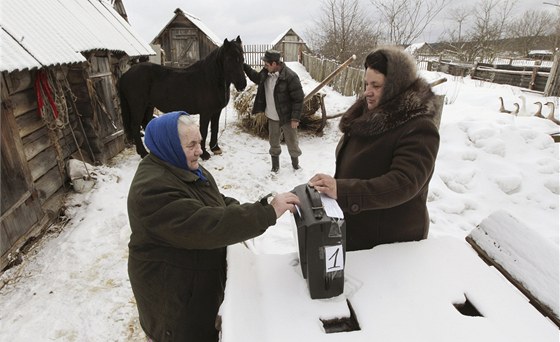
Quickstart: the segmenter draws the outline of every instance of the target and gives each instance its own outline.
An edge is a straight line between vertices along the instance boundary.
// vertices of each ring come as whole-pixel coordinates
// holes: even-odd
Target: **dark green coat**
[[[303,104],[304,95],[299,77],[295,72],[282,63],[282,67],[279,73],[278,79],[273,94],[274,94],[275,104],[280,120],[280,125],[284,125],[292,120],[300,121]],[[254,104],[252,111],[253,114],[265,112],[266,106],[265,82],[269,72],[264,68],[258,73],[246,64],[244,68],[246,74],[251,81],[258,85],[257,91]]]
[[[276,215],[272,206],[259,203],[241,204],[233,198],[224,197],[219,191],[214,179],[205,169],[201,168],[208,181],[204,181],[193,173],[173,166],[150,154],[141,161],[130,188],[128,199],[128,214],[132,232],[129,245],[129,259],[128,270],[133,292],[136,299],[142,328],[154,341],[217,341],[217,332],[214,327],[214,321],[223,297],[225,282],[226,246],[260,235],[270,226],[276,224]]]
[[[439,144],[439,133],[434,121],[435,110],[434,103],[435,98],[428,84],[419,78],[401,94],[383,103],[371,112],[362,97],[342,117],[340,127],[344,134],[338,145],[336,160],[337,200],[345,215],[347,234],[347,250],[368,249],[380,244],[387,243],[420,240],[427,237],[429,226],[429,217],[426,204],[429,184],[434,170]]]

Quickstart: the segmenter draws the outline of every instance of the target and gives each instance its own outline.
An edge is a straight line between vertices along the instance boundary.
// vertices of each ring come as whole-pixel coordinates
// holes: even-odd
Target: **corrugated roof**
[[[10,71],[13,70],[18,70],[28,68],[30,69],[35,68],[40,68],[41,64],[35,59],[4,30],[0,30],[0,59],[1,69]]]
[[[2,0],[2,21],[0,25],[2,32],[0,54],[0,71],[9,71],[38,68],[60,64],[80,63],[86,60],[81,52],[96,50],[106,50],[123,52],[130,56],[143,56],[155,54],[147,42],[144,42],[125,20],[104,0]]]

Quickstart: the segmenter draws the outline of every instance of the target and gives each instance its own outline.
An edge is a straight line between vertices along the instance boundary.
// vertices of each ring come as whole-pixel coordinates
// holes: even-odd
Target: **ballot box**
[[[342,294],[344,287],[345,238],[346,235],[345,222],[342,213],[335,200],[321,194],[317,190],[303,183],[292,190],[300,199],[300,203],[294,216],[296,225],[299,257],[303,277],[307,282],[311,298],[316,299],[330,298]]]

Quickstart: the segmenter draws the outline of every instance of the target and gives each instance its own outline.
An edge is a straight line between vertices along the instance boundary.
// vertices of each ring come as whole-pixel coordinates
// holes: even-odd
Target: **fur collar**
[[[401,94],[396,96],[372,110],[367,110],[367,105],[363,96],[358,99],[347,111],[341,119],[339,127],[342,132],[353,136],[361,136],[365,137],[378,135],[400,126],[412,119],[421,116],[427,116],[433,119],[435,115],[435,96],[427,82],[419,77],[412,85]]]

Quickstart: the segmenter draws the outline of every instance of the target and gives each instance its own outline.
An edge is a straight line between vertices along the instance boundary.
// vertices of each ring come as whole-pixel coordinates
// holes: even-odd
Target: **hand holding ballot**
[[[289,192],[277,194],[270,203],[274,207],[275,212],[278,219],[285,211],[295,212],[295,205],[299,205],[300,201],[298,197],[294,194]]]
[[[309,180],[308,184],[313,187],[320,192],[334,199],[337,199],[337,187],[336,180],[331,176],[321,173],[317,173]]]

